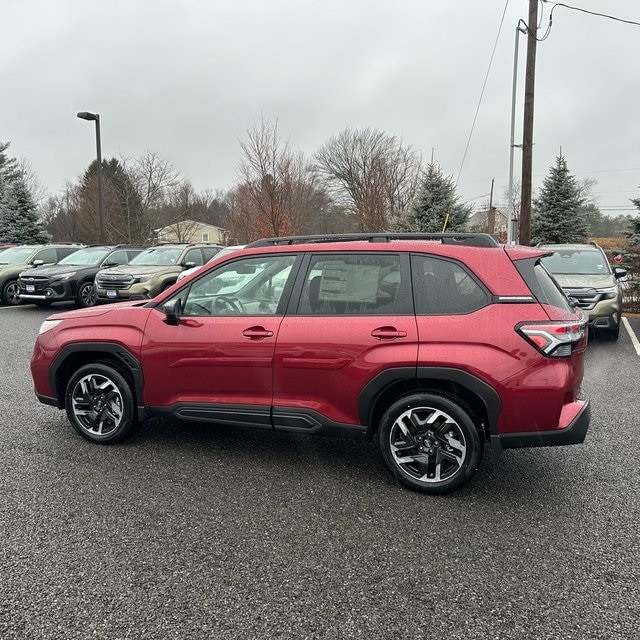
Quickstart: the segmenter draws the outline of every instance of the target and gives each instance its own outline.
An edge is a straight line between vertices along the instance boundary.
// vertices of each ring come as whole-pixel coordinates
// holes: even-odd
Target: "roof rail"
[[[493,235],[482,233],[402,233],[383,232],[379,233],[359,233],[337,234],[292,236],[282,237],[264,238],[248,244],[246,248],[310,243],[350,242],[355,241],[382,242],[389,242],[393,240],[424,240],[439,241],[444,244],[474,246],[479,247],[496,247],[500,244]]]

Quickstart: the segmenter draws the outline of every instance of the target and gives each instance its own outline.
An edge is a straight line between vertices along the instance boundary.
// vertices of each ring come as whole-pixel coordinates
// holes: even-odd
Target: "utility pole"
[[[521,196],[519,232],[519,243],[523,245],[529,245],[531,240],[531,211],[532,189],[532,158],[533,136],[535,69],[536,56],[538,11],[538,0],[529,0],[529,14],[527,28],[528,35],[527,42],[527,49],[525,85],[522,157]]]
[[[493,177],[491,183],[490,196],[489,207],[487,225],[487,232],[492,235],[494,234],[495,230],[495,217],[496,210],[493,204],[494,179]]]

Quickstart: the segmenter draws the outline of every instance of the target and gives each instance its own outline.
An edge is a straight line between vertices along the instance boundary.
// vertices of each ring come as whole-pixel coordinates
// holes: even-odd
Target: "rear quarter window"
[[[540,258],[520,260],[513,262],[516,268],[537,300],[542,304],[547,304],[568,311],[573,311],[570,302],[560,286],[545,267]]]
[[[420,315],[447,315],[471,313],[490,303],[490,297],[488,293],[475,277],[466,267],[456,261],[425,255],[413,255],[411,265],[413,277],[413,284],[416,313]]]

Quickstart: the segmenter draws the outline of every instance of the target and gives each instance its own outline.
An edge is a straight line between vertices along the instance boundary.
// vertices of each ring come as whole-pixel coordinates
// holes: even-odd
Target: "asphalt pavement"
[[[0,636],[1,640],[142,639],[405,639],[409,638],[576,639],[640,639],[640,441],[638,411],[640,357],[625,329],[617,343],[591,341],[587,355],[585,385],[592,398],[592,425],[583,446],[508,451],[495,463],[488,452],[475,479],[460,491],[445,497],[429,497],[403,489],[390,477],[373,445],[333,439],[156,420],[147,421],[126,444],[107,447],[84,442],[68,425],[64,413],[36,402],[28,367],[33,342],[46,311],[27,307],[0,310],[0,473]]]

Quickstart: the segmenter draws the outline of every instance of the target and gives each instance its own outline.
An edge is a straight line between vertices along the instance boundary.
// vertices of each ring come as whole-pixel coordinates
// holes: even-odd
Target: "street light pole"
[[[103,191],[102,172],[101,144],[100,131],[100,117],[98,113],[84,112],[78,112],[77,115],[78,118],[90,121],[95,121],[96,135],[97,161],[98,202],[99,226],[99,239],[102,244],[106,241]]]

